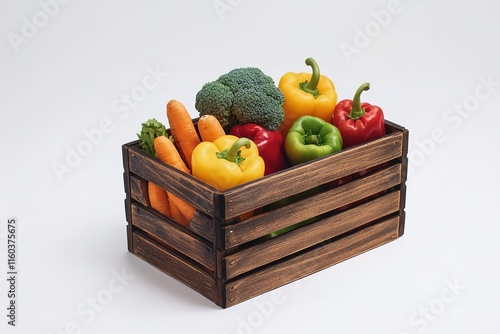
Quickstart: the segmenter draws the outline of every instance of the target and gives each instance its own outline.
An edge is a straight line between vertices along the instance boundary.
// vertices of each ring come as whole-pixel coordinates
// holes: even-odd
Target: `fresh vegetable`
[[[156,158],[157,156],[154,146],[154,139],[159,136],[166,136],[166,129],[164,125],[155,119],[154,118],[142,123],[141,132],[137,134],[139,141],[139,146],[149,155]],[[147,182],[147,187],[149,203],[152,208],[165,215],[171,218],[171,211],[168,196],[166,191],[157,185],[151,182]]]
[[[188,220],[182,212],[180,208],[175,204],[175,197],[173,202],[170,197],[169,200],[170,204],[171,216],[172,220],[184,227],[189,227],[190,222]]]
[[[198,119],[197,126],[202,141],[207,141],[212,142],[216,139],[226,134],[222,126],[219,121],[215,116],[211,115],[203,115]]]
[[[259,154],[263,159],[265,163],[265,171],[264,176],[284,169],[288,167],[288,163],[284,147],[284,139],[280,132],[276,130],[273,131],[267,130],[263,127],[255,123],[247,123],[245,124],[239,124],[232,127],[229,134],[239,137],[245,137],[250,139],[255,143],[259,150]]]
[[[290,162],[294,165],[298,164],[324,156],[341,150],[343,143],[342,137],[340,132],[335,126],[320,118],[313,116],[301,116],[293,123],[289,131],[285,140],[285,150]]]
[[[148,154],[154,157],[157,157],[156,152],[154,148],[154,139],[159,136],[166,136],[166,127],[162,123],[158,121],[154,118],[153,118],[141,124],[141,132],[136,134],[139,140],[139,146]]]
[[[283,122],[278,129],[285,138],[288,131],[295,120],[304,115],[310,115],[318,117],[330,123],[332,113],[337,102],[337,95],[334,83],[327,77],[320,74],[319,66],[313,58],[307,58],[305,64],[312,67],[312,74],[303,72],[297,73],[289,72],[284,74],[280,80],[278,86],[285,96],[285,101],[283,107],[285,113]]]
[[[173,142],[167,136],[157,136],[154,141],[154,147],[160,160],[181,171],[190,174],[189,170],[182,159]],[[174,205],[181,212],[183,217],[172,217],[176,222],[183,226],[187,227],[194,216],[195,212],[195,208],[191,205],[170,192],[167,192],[170,203]],[[176,211],[171,210],[172,216]]]
[[[284,118],[284,113],[283,109],[284,97],[281,91],[275,84],[273,79],[265,74],[260,69],[253,67],[247,67],[234,69],[220,76],[217,80],[204,84],[196,96],[195,107],[201,115],[211,114],[217,118],[227,133],[235,124],[250,123],[256,123],[262,126],[268,130],[276,130],[282,122]]]
[[[151,207],[168,217],[172,217],[171,212],[169,200],[167,192],[159,186],[151,182],[147,182],[147,187],[149,202]]]
[[[344,142],[344,148],[350,147],[375,139],[379,138],[385,135],[385,130],[384,115],[382,110],[379,106],[372,105],[366,102],[360,103],[360,96],[363,91],[369,90],[371,84],[365,83],[359,87],[354,96],[353,100],[343,100],[339,102],[335,108],[330,122],[339,129],[342,135]]]
[[[265,164],[263,159],[259,155],[258,149],[254,142],[247,138],[241,138],[231,135],[225,135],[217,139],[213,142],[201,142],[195,149],[192,156],[192,172],[194,176],[220,190],[225,190],[264,176]]]
[[[188,174],[192,174],[188,168],[181,157],[180,154],[172,141],[168,137],[164,136],[158,136],[154,141],[154,147],[157,153],[157,157],[162,161],[179,170]]]
[[[196,146],[200,143],[200,139],[192,121],[190,114],[182,103],[176,100],[171,100],[167,103],[166,110],[167,118],[169,122],[171,132],[174,139],[175,146],[176,146],[188,168],[191,169],[191,158],[192,152]]]

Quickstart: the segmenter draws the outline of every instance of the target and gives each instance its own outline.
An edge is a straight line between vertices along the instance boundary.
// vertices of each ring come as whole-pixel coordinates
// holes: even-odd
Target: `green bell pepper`
[[[308,161],[330,154],[340,151],[342,148],[343,142],[341,134],[337,127],[316,116],[307,115],[300,117],[293,123],[288,132],[285,141],[285,151],[292,165],[296,165]]]

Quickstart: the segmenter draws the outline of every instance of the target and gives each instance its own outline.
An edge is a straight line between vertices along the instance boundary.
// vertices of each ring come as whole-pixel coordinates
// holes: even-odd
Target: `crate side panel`
[[[213,218],[205,214],[198,210],[196,210],[194,216],[189,225],[188,229],[194,233],[200,236],[209,241],[214,241],[214,235]]]
[[[225,191],[226,198],[225,213],[226,218],[231,218],[281,199],[341,178],[382,164],[401,156],[403,136],[401,132],[396,132],[373,141],[306,163],[288,169]],[[252,197],[252,201],[245,200]],[[301,188],[296,186],[301,183]],[[304,179],[308,180],[304,183]]]
[[[154,183],[166,190],[176,195],[187,202],[193,205],[199,210],[212,216],[213,204],[213,195],[214,189],[193,177],[170,166],[157,159],[152,158],[146,154],[137,146],[132,146],[129,150],[129,158],[130,172],[133,173],[146,180]]]
[[[125,212],[127,224],[126,226],[127,244],[127,248],[129,252],[133,252],[133,240],[132,236],[133,232],[132,222],[131,211],[130,196],[127,195],[124,201],[125,208]]]
[[[215,298],[216,290],[215,281],[211,275],[196,267],[180,258],[175,255],[146,237],[134,231],[134,243],[135,247],[133,253],[146,262],[152,265],[172,277],[180,281],[214,302],[216,302]]]
[[[230,279],[239,275],[283,258],[353,230],[394,213],[399,211],[399,205],[400,193],[397,191],[388,194],[342,212],[314,223],[292,231],[283,235],[261,243],[230,255],[226,257],[226,278]]]
[[[196,210],[194,216],[189,225],[187,229],[208,240],[208,241],[212,241],[214,237],[213,234],[213,218],[204,213],[199,210]],[[148,198],[147,191],[148,181],[145,180],[133,174],[130,177],[130,195],[131,199],[141,204],[154,210],[154,209],[150,207],[150,203]],[[166,216],[165,219],[169,219]],[[161,215],[158,211],[157,213]]]
[[[409,135],[409,131],[405,129],[403,132],[403,141],[402,164],[402,174],[401,197],[401,203],[400,214],[401,218],[399,230],[399,234],[400,236],[404,234],[406,215],[405,209],[406,203],[406,197],[407,187],[406,183],[407,179],[408,163],[408,157]]]
[[[156,214],[134,203],[132,205],[132,222],[134,226],[156,237],[183,254],[206,267],[213,269],[214,261],[214,251],[212,246],[207,244],[188,234],[183,228],[179,228],[175,223],[169,223],[161,219]]]
[[[149,206],[148,191],[148,182],[143,179],[141,179],[134,175],[130,175],[130,195],[132,199],[146,206]]]
[[[124,187],[125,197],[124,201],[125,217],[127,222],[126,229],[127,243],[127,247],[128,251],[132,252],[133,250],[132,226],[131,219],[131,206],[130,208],[131,196],[130,174],[129,167],[129,145],[125,143],[122,147],[122,153],[123,171],[124,169],[123,176]]]
[[[319,271],[394,240],[398,237],[398,233],[399,217],[394,217],[362,229],[355,233],[329,243],[325,242],[322,246],[288,260],[261,270],[230,283],[226,284],[227,306],[229,307],[281,286]]]
[[[227,226],[225,230],[226,238],[226,248],[230,248],[253,240],[305,220],[350,204],[378,193],[401,183],[401,164],[395,164],[359,179],[320,193],[311,197],[254,217],[250,219]]]

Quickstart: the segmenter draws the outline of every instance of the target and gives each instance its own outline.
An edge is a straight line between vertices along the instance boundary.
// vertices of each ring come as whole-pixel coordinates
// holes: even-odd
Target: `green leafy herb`
[[[142,124],[141,123],[142,127],[141,132],[137,134],[139,141],[140,146],[146,153],[155,157],[157,156],[154,147],[154,139],[159,136],[166,136],[166,130],[165,126],[154,118],[153,118]]]

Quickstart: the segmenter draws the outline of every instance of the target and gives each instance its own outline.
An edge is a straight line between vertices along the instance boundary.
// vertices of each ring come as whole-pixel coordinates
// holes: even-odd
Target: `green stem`
[[[300,89],[301,89],[306,92],[312,94],[316,99],[320,94],[320,93],[317,87],[318,84],[320,79],[320,70],[318,65],[314,59],[310,57],[305,60],[306,65],[311,66],[312,70],[311,80],[300,83]]]
[[[353,101],[352,105],[351,110],[348,116],[351,119],[355,120],[360,118],[364,115],[365,111],[361,108],[361,101],[360,97],[362,92],[370,89],[370,84],[368,83],[363,83],[358,89],[356,92],[352,101]]]
[[[244,159],[245,158],[241,157],[241,153],[240,149],[244,146],[248,149],[251,147],[251,143],[249,139],[247,138],[241,137],[243,138],[240,138],[234,143],[233,144],[229,150],[226,150],[217,154],[218,158],[222,158],[235,163],[239,165]]]
[[[307,134],[303,135],[303,143],[306,145],[313,144],[311,145],[321,146],[322,144],[321,136],[318,134],[313,134],[310,130]]]

